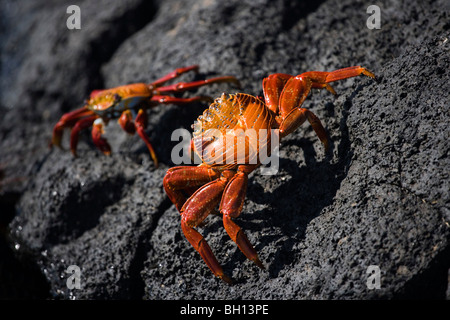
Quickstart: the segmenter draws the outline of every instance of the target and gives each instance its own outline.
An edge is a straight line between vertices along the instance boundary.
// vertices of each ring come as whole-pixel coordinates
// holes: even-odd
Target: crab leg
[[[304,73],[305,76],[309,76],[315,82],[325,82],[328,83],[349,78],[358,76],[362,74],[370,77],[375,79],[375,75],[370,71],[363,67],[359,66],[353,66],[351,67],[344,68],[329,72],[308,72]],[[325,76],[325,81],[324,81],[323,76]],[[311,73],[311,75],[307,74]]]
[[[247,172],[241,171],[242,165],[238,172],[231,180],[228,184],[223,194],[219,210],[223,215],[223,219],[224,227],[231,239],[237,244],[239,249],[244,253],[246,257],[254,262],[259,267],[264,269],[263,265],[259,259],[256,251],[249,241],[245,234],[239,226],[232,221],[232,218],[237,218],[240,214],[242,210],[246,194],[248,179]]]
[[[326,150],[329,146],[329,142],[327,134],[325,129],[322,124],[320,120],[314,113],[309,110],[305,108],[295,108],[288,114],[281,124],[280,129],[280,136],[283,137],[291,133],[302,124],[307,120],[308,120],[317,135],[323,144]]]
[[[240,88],[240,83],[235,77],[231,76],[224,76],[222,77],[218,77],[204,80],[200,80],[191,82],[182,82],[167,86],[163,87],[159,87],[157,90],[158,92],[163,94],[172,93],[182,92],[188,90],[197,88],[214,83],[220,83],[229,82],[234,84]]]
[[[349,67],[340,69],[330,72],[324,72],[316,71],[306,72],[300,75],[304,78],[309,78],[312,82],[312,88],[324,88],[331,92],[332,94],[336,95],[336,93],[332,87],[328,83],[362,75],[365,75],[374,79],[375,79],[375,75],[371,72],[363,67],[356,66]]]
[[[50,146],[54,145],[61,148],[61,141],[64,128],[73,127],[77,121],[84,117],[93,115],[94,113],[84,107],[81,107],[62,116],[58,122],[54,127],[53,131],[52,140]]]
[[[135,121],[133,121],[131,111],[127,110],[123,111],[118,121],[123,130],[130,134],[134,134],[137,132],[138,134],[145,143],[155,164],[155,167],[158,167],[158,160],[156,154],[148,136],[145,132],[148,122],[148,116],[144,109],[140,109],[136,117]]]
[[[310,78],[300,75],[298,76],[289,78],[286,82],[279,98],[275,95],[279,94],[279,90],[278,86],[282,85],[284,81],[288,77],[282,77],[278,84],[274,83],[274,79],[267,80],[264,92],[267,100],[267,98],[274,103],[276,102],[279,107],[279,111],[282,119],[280,126],[280,137],[283,137],[291,133],[306,120],[308,120],[327,150],[328,146],[328,138],[324,128],[317,116],[307,109],[300,107],[303,103],[310,91],[313,83]]]
[[[289,79],[294,76],[288,74],[276,73],[278,74],[273,74],[263,79],[263,85],[264,99],[268,108],[277,114],[278,109],[280,96],[283,89],[286,83]]]
[[[280,126],[280,132],[281,136],[285,136],[292,132],[307,119],[326,148],[328,147],[328,140],[325,129],[318,118],[309,110],[300,107],[303,103],[310,92],[311,88],[324,88],[335,94],[334,89],[327,83],[353,77],[363,74],[373,78],[375,78],[374,74],[366,69],[359,66],[356,66],[328,72],[320,72],[318,71],[306,72],[291,78],[287,82],[281,94],[279,102],[280,106],[280,114],[283,120]]]
[[[280,114],[283,119],[285,119],[289,112],[296,108],[301,106],[310,92],[312,85],[312,81],[310,78],[299,75],[291,78],[287,82],[280,96],[279,103]]]
[[[330,91],[331,93],[336,94],[333,88],[328,83],[349,78],[358,76],[363,74],[375,79],[375,75],[371,72],[364,68],[359,66],[355,66],[328,72],[314,71],[306,72],[291,78],[287,81],[279,100],[280,106],[280,113],[283,118],[296,107],[300,107],[310,92],[311,88],[324,88]]]
[[[150,84],[154,88],[160,87],[162,85],[166,82],[170,80],[174,79],[187,72],[192,71],[198,72],[199,67],[197,66],[199,65],[194,65],[182,68],[178,68],[166,75],[158,79]]]
[[[200,96],[189,98],[181,98],[173,97],[165,95],[156,95],[151,98],[152,103],[153,102],[157,102],[159,104],[173,104],[180,105],[187,104],[195,102],[211,102],[214,100],[210,97],[204,96]]]
[[[70,147],[73,155],[76,156],[76,149],[78,142],[79,134],[80,130],[90,127],[93,123],[98,117],[97,115],[94,115],[81,119],[76,122],[71,132],[70,143]]]
[[[179,167],[174,167],[169,169],[164,177],[163,184],[165,191],[169,198],[176,207],[179,212],[187,199],[183,192],[197,188],[218,178],[221,175],[216,171],[210,168],[201,166],[197,167],[187,166],[181,166]]]
[[[124,131],[130,134],[134,134],[136,131],[135,125],[132,119],[132,114],[130,110],[124,110],[118,120],[119,125],[121,126]]]
[[[223,270],[206,241],[200,233],[193,228],[197,227],[210,213],[212,213],[220,201],[223,192],[226,186],[228,179],[222,176],[198,189],[185,203],[180,211],[182,216],[181,227],[186,238],[199,253],[214,275],[220,278],[226,282],[231,284],[231,280],[228,276],[224,274]]]
[[[135,127],[136,131],[141,138],[145,143],[148,149],[156,167],[158,167],[158,160],[155,152],[148,136],[145,132],[146,126],[147,128],[148,118],[147,114],[144,109],[140,109],[135,119]]]

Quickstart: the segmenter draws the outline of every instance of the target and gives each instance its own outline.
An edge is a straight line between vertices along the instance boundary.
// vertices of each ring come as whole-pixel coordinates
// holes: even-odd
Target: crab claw
[[[93,141],[96,147],[106,155],[110,155],[111,153],[111,148],[109,144],[106,139],[101,136],[104,132],[104,122],[101,118],[97,118],[93,123],[92,131],[91,132]]]

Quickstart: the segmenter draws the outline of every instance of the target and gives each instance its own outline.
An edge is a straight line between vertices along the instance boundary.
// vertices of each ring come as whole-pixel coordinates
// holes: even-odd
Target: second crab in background
[[[93,90],[84,106],[68,113],[64,114],[54,127],[52,139],[50,146],[54,145],[61,147],[62,134],[65,128],[72,128],[70,139],[70,149],[75,157],[80,130],[92,127],[92,139],[97,148],[107,155],[111,154],[111,148],[106,139],[102,136],[106,124],[112,119],[117,119],[123,130],[130,134],[137,133],[145,143],[148,149],[156,167],[158,166],[158,159],[148,136],[145,132],[148,120],[147,109],[160,104],[173,104],[180,105],[195,102],[212,102],[212,98],[205,96],[197,96],[189,98],[180,98],[169,95],[211,84],[227,82],[240,87],[239,81],[234,76],[224,76],[189,82],[181,82],[170,85],[164,85],[169,81],[187,72],[192,71],[198,72],[199,67],[195,65],[177,69],[149,84],[143,83],[136,83],[103,90]]]

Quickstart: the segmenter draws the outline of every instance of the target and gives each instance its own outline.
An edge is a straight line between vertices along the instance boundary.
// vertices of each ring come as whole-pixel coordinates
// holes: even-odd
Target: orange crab
[[[198,118],[191,143],[191,147],[203,162],[198,166],[181,166],[170,168],[167,172],[163,181],[165,192],[181,214],[181,228],[188,241],[199,253],[213,274],[226,282],[231,283],[231,278],[226,275],[203,236],[196,229],[209,214],[213,213],[218,205],[226,232],[248,259],[252,260],[257,266],[264,268],[255,250],[240,227],[232,220],[240,215],[245,200],[249,174],[261,165],[261,159],[254,163],[247,161],[255,158],[262,146],[257,143],[258,135],[247,135],[245,142],[245,155],[238,161],[232,145],[223,141],[233,141],[234,130],[245,130],[278,129],[279,138],[285,137],[307,120],[326,148],[328,147],[328,138],[325,130],[319,119],[309,110],[301,107],[312,88],[324,88],[336,95],[336,91],[328,83],[361,75],[376,78],[373,73],[359,65],[330,72],[306,72],[296,76],[280,73],[271,75],[263,80],[264,99],[241,93],[225,95],[218,99]],[[270,147],[270,131],[263,147]],[[217,139],[218,131],[224,138],[232,135],[232,139]],[[227,151],[232,151],[231,158]],[[219,159],[228,161],[216,161]]]
[[[76,157],[76,149],[80,130],[93,126],[92,131],[93,142],[97,148],[107,155],[111,154],[111,147],[103,136],[105,124],[111,119],[117,119],[123,130],[130,134],[137,133],[145,143],[156,166],[158,166],[158,159],[145,131],[147,124],[147,115],[146,110],[160,104],[173,104],[180,105],[200,101],[212,101],[211,97],[199,96],[188,98],[181,98],[169,96],[170,93],[177,93],[214,83],[229,82],[239,86],[238,80],[231,76],[225,76],[185,83],[177,83],[170,85],[162,86],[167,82],[178,77],[182,74],[191,71],[197,72],[199,67],[195,65],[177,69],[163,77],[151,83],[137,83],[104,90],[95,90],[91,92],[90,97],[84,106],[71,112],[64,114],[54,127],[52,139],[50,146],[55,145],[61,148],[61,141],[64,128],[71,127],[70,147],[72,152]],[[133,122],[133,113],[137,114]]]

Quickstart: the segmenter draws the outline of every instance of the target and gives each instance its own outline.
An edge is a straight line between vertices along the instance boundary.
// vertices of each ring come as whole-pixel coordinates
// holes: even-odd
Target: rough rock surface
[[[67,7],[75,1],[44,1],[22,2],[2,0],[0,4],[1,31],[0,106],[0,184],[1,224],[0,297],[10,298],[115,299],[342,299],[446,298],[450,263],[449,153],[450,11],[448,1],[387,1],[381,5],[381,30],[366,27],[368,1],[319,1],[309,4],[298,1],[176,1],[78,1],[82,16],[82,30],[66,29]],[[304,104],[322,119],[332,141],[332,151],[326,155],[311,127],[305,124],[283,142],[280,151],[280,170],[273,177],[252,173],[243,214],[236,220],[254,244],[266,269],[260,270],[243,256],[226,234],[219,216],[209,216],[207,225],[199,228],[235,284],[230,286],[215,278],[181,233],[179,215],[161,189],[165,171],[173,165],[169,154],[177,142],[170,139],[173,129],[188,128],[207,105],[159,106],[151,110],[148,132],[162,163],[156,170],[139,136],[127,136],[113,120],[105,133],[113,148],[113,155],[107,158],[94,149],[88,131],[81,135],[78,159],[66,151],[48,149],[52,127],[62,114],[79,106],[91,90],[142,81],[148,82],[176,68],[193,64],[201,66],[199,75],[185,74],[181,81],[233,74],[243,82],[241,91],[259,96],[263,77],[276,72],[295,74],[313,70],[330,70],[362,64],[377,74],[377,81],[362,77],[336,83],[337,98],[324,91],[315,90]],[[81,267],[81,289],[69,290],[66,284],[70,264]],[[381,272],[380,289],[367,288],[367,268],[376,264]],[[200,88],[198,94],[217,96],[223,91],[232,93],[238,89],[223,84]]]

